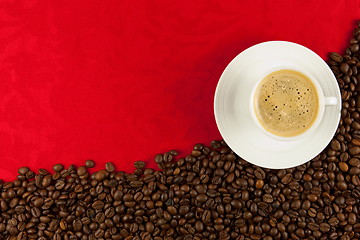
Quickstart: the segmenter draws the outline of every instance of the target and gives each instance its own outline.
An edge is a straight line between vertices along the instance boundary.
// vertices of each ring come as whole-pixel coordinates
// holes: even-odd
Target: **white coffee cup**
[[[323,151],[332,139],[337,130],[341,115],[341,94],[337,80],[327,63],[313,51],[300,44],[283,41],[271,41],[254,45],[243,51],[233,59],[225,69],[221,76],[215,92],[214,103],[214,111],[215,119],[221,135],[231,149],[242,158],[258,166],[274,169],[279,169],[295,167],[305,163],[313,158]],[[318,88],[318,94],[324,110],[320,109],[318,118],[320,122],[316,124],[304,134],[297,136],[298,140],[292,142],[292,138],[284,138],[272,135],[265,131],[262,126],[257,125],[258,120],[250,115],[254,112],[253,99],[255,90],[260,81],[270,73],[280,69],[293,69],[302,73],[312,79],[314,83]]]
[[[296,66],[280,66],[282,67],[277,67],[264,72],[263,78],[262,76],[255,85],[250,95],[250,103],[249,108],[252,118],[256,125],[263,133],[272,138],[276,140],[283,141],[291,141],[298,140],[305,137],[309,134],[313,132],[319,125],[322,119],[326,105],[336,105],[338,102],[336,97],[330,96],[324,96],[323,92],[319,84],[312,75],[305,70],[300,68]],[[318,99],[318,110],[315,121],[312,124],[307,130],[300,134],[291,137],[287,137],[276,135],[266,130],[257,117],[255,111],[255,96],[256,90],[261,82],[265,77],[273,72],[279,71],[280,70],[291,70],[299,72],[303,74],[309,78],[315,87],[317,93]]]

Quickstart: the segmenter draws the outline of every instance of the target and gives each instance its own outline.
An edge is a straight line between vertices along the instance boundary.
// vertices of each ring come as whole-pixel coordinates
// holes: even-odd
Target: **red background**
[[[218,1],[212,0],[188,1],[162,0],[50,1],[0,1],[0,179],[11,180],[16,176],[18,167],[29,166],[34,170],[40,168],[50,169],[54,163],[82,165],[87,158],[96,160],[98,168],[103,167],[105,162],[113,161],[119,170],[131,171],[135,160],[149,161],[149,167],[155,166],[152,159],[157,154],[176,148],[183,155],[191,150],[193,144],[200,142],[208,144],[211,140],[220,138],[213,115],[213,96],[217,82],[226,65],[240,52],[251,45],[270,40],[283,40],[292,41],[309,47],[326,60],[329,51],[343,52],[348,43],[352,31],[360,17],[360,0],[334,0],[264,1],[256,0]]]

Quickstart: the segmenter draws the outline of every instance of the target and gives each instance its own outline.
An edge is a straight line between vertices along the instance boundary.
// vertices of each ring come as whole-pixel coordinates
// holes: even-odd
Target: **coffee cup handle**
[[[324,100],[325,105],[336,105],[338,102],[337,98],[335,97],[325,97]]]

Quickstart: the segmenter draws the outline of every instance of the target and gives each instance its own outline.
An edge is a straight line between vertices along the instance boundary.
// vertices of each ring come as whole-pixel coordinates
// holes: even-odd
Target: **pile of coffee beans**
[[[343,103],[340,125],[333,139],[327,148],[311,161],[298,167],[284,170],[275,170],[263,169],[250,164],[234,154],[224,141],[212,141],[210,145],[196,144],[190,154],[185,157],[177,157],[176,151],[156,155],[155,160],[161,171],[146,168],[143,161],[135,162],[135,173],[127,173],[115,170],[115,166],[110,162],[106,164],[105,169],[90,174],[88,170],[96,165],[90,159],[81,166],[70,165],[67,169],[61,164],[54,165],[51,172],[40,168],[37,173],[26,167],[19,168],[17,180],[0,184],[0,239],[60,239],[97,239],[174,240],[207,239],[212,240],[241,239],[360,239],[360,117],[360,69],[359,52],[360,28],[356,28],[345,54],[331,53],[329,63],[340,85]]]

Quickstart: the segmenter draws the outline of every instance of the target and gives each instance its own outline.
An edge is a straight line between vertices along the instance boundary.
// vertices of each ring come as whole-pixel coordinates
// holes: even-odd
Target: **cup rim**
[[[264,73],[254,86],[251,92],[249,104],[250,104],[249,108],[251,116],[255,124],[258,128],[262,132],[272,138],[279,141],[295,141],[307,136],[313,132],[317,128],[321,121],[324,113],[325,108],[324,103],[325,105],[325,97],[321,88],[319,84],[313,76],[305,70],[301,69],[297,66],[287,65],[282,65],[284,66],[279,66],[266,71]],[[318,94],[318,111],[317,116],[315,122],[311,125],[309,129],[302,133],[294,136],[289,137],[285,137],[274,134],[266,130],[260,123],[258,119],[254,110],[254,96],[257,88],[261,81],[268,75],[274,72],[280,70],[291,70],[299,72],[303,74],[311,80],[315,87]]]

